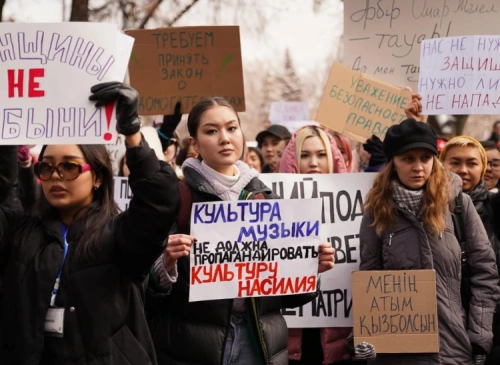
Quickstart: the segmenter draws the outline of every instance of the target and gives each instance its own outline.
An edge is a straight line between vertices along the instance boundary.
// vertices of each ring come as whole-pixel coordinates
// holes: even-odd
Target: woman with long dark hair
[[[137,92],[124,84],[113,82],[98,85],[92,88],[92,99],[98,107],[115,100],[117,105],[117,131],[126,136],[127,162],[131,172],[130,183],[134,196],[127,211],[119,214],[113,196],[113,182],[111,161],[104,145],[48,145],[43,147],[34,171],[41,182],[42,191],[37,214],[28,216],[16,211],[0,209],[0,276],[1,280],[0,357],[2,365],[21,364],[52,365],[59,364],[156,365],[155,353],[143,311],[143,283],[153,263],[163,250],[168,233],[178,211],[179,198],[176,175],[170,167],[160,161],[142,138],[137,110]],[[11,168],[15,169],[17,161],[13,160]]]
[[[179,214],[177,232],[169,237],[168,246],[163,256],[157,260],[152,281],[164,288],[171,286],[171,291],[151,314],[153,318],[151,322],[159,365],[253,365],[257,364],[288,365],[287,344],[288,335],[285,321],[280,312],[282,308],[292,308],[310,302],[318,293],[189,302],[190,280],[189,252],[196,237],[189,236],[192,202],[230,201],[278,198],[259,180],[257,171],[250,168],[240,159],[244,148],[244,140],[238,115],[228,101],[219,96],[201,101],[194,106],[188,118],[189,141],[200,157],[186,160],[182,167],[185,179],[181,186],[181,209]],[[329,242],[319,246],[318,271],[322,272],[332,268],[334,251]]]

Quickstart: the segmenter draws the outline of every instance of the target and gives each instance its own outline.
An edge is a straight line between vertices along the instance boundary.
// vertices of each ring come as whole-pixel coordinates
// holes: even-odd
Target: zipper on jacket
[[[252,307],[255,321],[256,323],[256,329],[258,333],[259,339],[261,344],[265,359],[265,363],[267,364],[269,359],[267,351],[262,334],[262,331],[259,322],[255,298],[251,298]]]
[[[407,227],[405,228],[395,232],[393,232],[389,234],[389,241],[388,245],[391,246],[392,242],[392,238],[408,231],[412,229],[412,227]]]

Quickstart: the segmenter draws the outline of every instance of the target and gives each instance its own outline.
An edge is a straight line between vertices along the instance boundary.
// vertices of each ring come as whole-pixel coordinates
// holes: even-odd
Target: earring
[[[100,186],[99,185],[95,185],[94,188],[94,190],[98,191],[96,190],[98,190]]]

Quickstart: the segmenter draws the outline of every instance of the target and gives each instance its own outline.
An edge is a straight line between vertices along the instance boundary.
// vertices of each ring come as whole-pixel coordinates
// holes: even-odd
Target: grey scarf
[[[202,166],[202,162],[197,159],[190,158],[185,161],[182,167],[183,171],[187,168],[195,169],[214,190],[216,194],[221,200],[228,201],[237,200],[242,190],[249,184],[251,180],[258,176],[258,171],[251,169],[244,163],[238,160],[235,164],[240,172],[240,178],[236,181],[234,185],[228,188],[218,181],[207,174]]]
[[[424,189],[422,188],[418,190],[411,190],[407,188],[402,185],[396,180],[392,180],[393,192],[393,199],[398,206],[408,211],[415,216],[418,217],[420,213],[422,205],[423,199]]]

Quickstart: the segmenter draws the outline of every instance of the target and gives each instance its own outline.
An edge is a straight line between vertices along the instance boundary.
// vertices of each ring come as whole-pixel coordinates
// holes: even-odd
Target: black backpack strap
[[[452,211],[452,217],[455,235],[460,245],[461,251],[461,264],[462,270],[461,293],[462,306],[468,314],[472,293],[470,287],[470,273],[468,263],[468,255],[466,242],[465,221],[464,215],[463,192],[460,192],[454,201],[454,207]]]
[[[454,232],[457,239],[461,247],[462,253],[465,253],[466,249],[465,245],[466,237],[465,230],[465,226],[463,214],[464,209],[463,204],[463,194],[461,191],[454,201],[454,207],[452,211],[452,217],[454,228]]]
[[[191,213],[193,201],[193,194],[190,188],[185,181],[181,180],[179,183],[180,199],[180,208],[177,220],[178,233],[190,235],[190,227]]]

